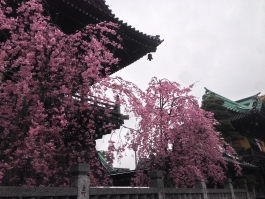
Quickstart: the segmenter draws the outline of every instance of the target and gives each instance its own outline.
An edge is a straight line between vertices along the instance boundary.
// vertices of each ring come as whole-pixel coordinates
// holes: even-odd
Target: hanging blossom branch
[[[189,94],[193,85],[187,88],[181,88],[179,84],[165,79],[161,80],[153,78],[145,92],[137,90],[132,94],[134,98],[128,98],[129,102],[126,110],[138,118],[135,130],[130,127],[126,137],[127,142],[125,147],[132,149],[134,143],[138,143],[138,156],[144,164],[147,171],[154,170],[163,170],[165,178],[164,179],[166,186],[173,187],[187,186],[189,187],[193,186],[196,180],[202,180],[206,181],[212,178],[214,183],[222,183],[225,177],[225,171],[228,167],[223,154],[233,154],[236,158],[236,153],[230,145],[223,140],[219,132],[216,132],[214,127],[217,123],[212,113],[200,109],[198,102],[195,97]],[[140,171],[133,180],[133,185],[140,186],[148,186],[148,176]],[[235,169],[239,175],[241,168],[234,158]],[[114,143],[112,143],[112,150],[115,150]]]

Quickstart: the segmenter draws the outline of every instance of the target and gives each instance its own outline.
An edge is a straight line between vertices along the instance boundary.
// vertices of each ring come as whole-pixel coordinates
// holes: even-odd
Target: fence
[[[95,199],[254,199],[254,196],[248,193],[245,181],[241,181],[240,189],[233,189],[230,179],[226,179],[224,189],[207,189],[205,182],[197,182],[194,188],[181,188],[177,189],[171,188],[164,188],[162,177],[162,172],[158,171],[150,172],[150,187],[139,187],[135,188],[129,187],[89,187],[89,180],[87,176],[89,169],[89,165],[85,164],[78,164],[71,167],[72,176],[70,180],[70,187],[36,187],[32,188],[24,187],[8,187],[0,186],[0,199],[12,199],[16,198],[27,199]]]

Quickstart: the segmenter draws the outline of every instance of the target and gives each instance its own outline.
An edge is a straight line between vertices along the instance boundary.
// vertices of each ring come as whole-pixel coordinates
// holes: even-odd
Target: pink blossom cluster
[[[126,84],[128,88],[118,89],[127,95],[127,105],[126,110],[136,117],[136,129],[130,129],[127,134],[126,138],[127,142],[115,148],[112,141],[109,150],[116,150],[118,153],[123,152],[119,149],[127,147],[133,150],[136,142],[138,146],[137,157],[144,166],[137,169],[147,169],[147,171],[160,170],[164,172],[164,181],[166,186],[183,187],[192,187],[197,180],[202,180],[206,182],[209,179],[215,183],[222,183],[225,177],[225,171],[228,167],[224,157],[224,153],[237,156],[235,151],[229,144],[225,142],[220,133],[215,130],[214,126],[219,123],[213,118],[213,113],[207,112],[201,109],[196,98],[190,94],[193,85],[187,88],[181,88],[179,84],[165,79],[160,80],[154,77],[150,82],[146,91],[142,91],[132,84],[123,82],[118,80],[120,85]],[[139,172],[133,180],[133,185],[138,186],[148,186],[147,173]],[[240,174],[241,168],[234,158],[235,173]],[[126,100],[125,98],[120,100]]]
[[[51,21],[49,16],[44,15],[43,0],[25,0],[21,1],[11,0],[0,0],[0,7],[0,127],[0,183],[33,186],[44,185],[49,186],[57,184],[64,185],[68,182],[70,164],[78,162],[85,162],[91,165],[93,176],[91,183],[93,185],[110,183],[103,177],[104,171],[99,162],[95,146],[95,133],[97,125],[97,116],[99,111],[95,103],[89,103],[87,99],[95,93],[101,97],[101,90],[100,85],[91,86],[109,75],[110,67],[118,64],[118,60],[109,49],[121,48],[121,44],[114,42],[120,40],[116,32],[118,27],[116,24],[103,22],[96,25],[89,25],[73,34],[65,34]],[[107,122],[102,128],[113,128]],[[60,165],[62,158],[67,167]],[[105,110],[106,115],[111,116],[110,111]],[[12,174],[12,179],[8,179],[9,174]]]

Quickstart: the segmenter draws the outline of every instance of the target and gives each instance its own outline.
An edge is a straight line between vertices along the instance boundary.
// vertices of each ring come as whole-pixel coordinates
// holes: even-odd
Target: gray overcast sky
[[[192,93],[200,100],[204,92],[204,86],[209,89],[232,100],[237,100],[258,93],[265,94],[265,0],[106,0],[106,3],[112,11],[117,17],[140,31],[150,35],[159,35],[164,41],[153,55],[154,59],[150,62],[145,57],[115,74],[134,83],[145,90],[148,83],[153,76],[164,78],[177,82],[186,87],[194,82],[199,81],[193,89]],[[126,167],[132,167],[125,163],[120,165]]]

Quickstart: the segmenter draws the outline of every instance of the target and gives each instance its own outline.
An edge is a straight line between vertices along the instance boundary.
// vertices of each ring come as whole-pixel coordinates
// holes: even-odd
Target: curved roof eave
[[[232,111],[239,113],[247,114],[251,114],[252,108],[253,110],[252,104],[247,105],[245,104],[249,101],[253,102],[250,100],[254,99],[257,99],[257,104],[256,108],[259,112],[262,106],[262,102],[257,98],[260,93],[256,94],[246,98],[235,101],[233,101],[214,92],[210,90],[205,87],[206,92],[209,92],[210,96],[214,96],[219,98],[223,100],[224,101],[224,105],[223,106]]]

